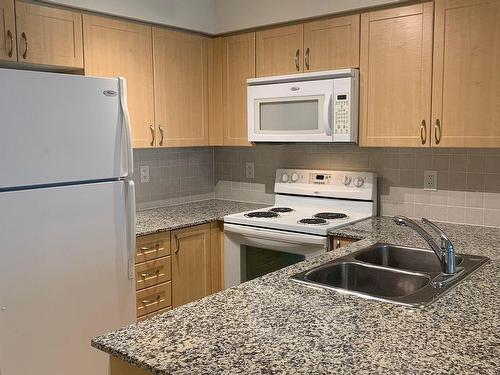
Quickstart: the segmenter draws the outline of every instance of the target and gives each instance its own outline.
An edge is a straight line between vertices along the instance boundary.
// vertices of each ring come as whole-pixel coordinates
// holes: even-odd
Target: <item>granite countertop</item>
[[[206,223],[222,219],[226,215],[245,211],[254,210],[269,206],[260,204],[235,201],[212,199],[169,206],[141,211],[137,212],[136,235],[141,236]]]
[[[353,238],[365,238],[349,246],[291,266],[165,313],[145,321],[93,339],[92,346],[155,374],[172,374],[216,373],[231,374],[291,373],[298,374],[323,373],[360,374],[385,373],[438,374],[497,374],[500,367],[500,253],[499,249],[500,230],[496,229],[448,224],[443,226],[455,242],[458,252],[490,256],[493,260],[425,309],[419,310],[365,299],[332,291],[311,288],[291,282],[289,276],[364,247],[380,240],[398,244],[422,244],[413,238],[411,229],[397,226],[388,219],[378,217],[334,232],[340,235],[351,234]]]

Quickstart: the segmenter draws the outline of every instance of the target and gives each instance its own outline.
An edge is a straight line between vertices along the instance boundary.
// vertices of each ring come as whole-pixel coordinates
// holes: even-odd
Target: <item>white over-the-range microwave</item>
[[[331,142],[358,143],[358,117],[359,73],[357,69],[338,70],[248,79],[247,97],[248,101],[248,137],[250,142]]]

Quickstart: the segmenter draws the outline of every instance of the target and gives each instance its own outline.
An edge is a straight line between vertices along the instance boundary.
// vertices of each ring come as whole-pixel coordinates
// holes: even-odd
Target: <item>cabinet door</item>
[[[289,74],[303,71],[303,57],[302,53],[303,41],[303,24],[287,26],[256,32],[256,72],[258,77],[267,76]]]
[[[85,74],[95,76],[114,77],[121,76],[127,78],[128,98],[128,103],[131,119],[133,143],[133,147],[149,147],[155,145],[153,83],[151,28],[137,23],[120,21],[113,19],[88,15],[83,16],[85,48]]]
[[[155,119],[160,133],[159,146],[199,146],[208,145],[208,61],[209,39],[198,35],[158,28],[153,28],[154,74],[155,102]]]
[[[361,84],[360,95],[360,146],[383,146],[408,147],[429,146],[430,107],[431,103],[433,6],[432,2],[366,13],[361,15],[361,40],[360,63]]]
[[[177,307],[186,303],[205,297],[211,293],[211,249],[210,224],[205,224],[188,228],[177,230],[172,232],[172,281],[173,307]]]
[[[316,71],[346,68],[355,68],[359,67],[360,15],[354,15],[304,23],[304,71]]]
[[[433,146],[446,147],[500,147],[500,0],[436,0],[435,5],[435,22],[432,115],[433,120],[431,141]]]
[[[17,51],[16,42],[15,23],[14,0],[0,0],[0,60],[7,61],[17,61]]]
[[[248,141],[247,100],[247,79],[255,77],[255,33],[247,33],[223,38],[223,103],[224,145],[239,146],[246,146],[250,145]]]
[[[224,267],[223,262],[224,257],[223,254],[223,226],[222,222],[216,222],[210,223],[211,235],[211,247],[210,251],[211,255],[211,265],[210,269],[211,275],[211,293],[216,293],[222,290],[224,284],[223,275],[223,271]]]
[[[20,62],[76,68],[83,68],[82,16],[80,13],[18,1],[15,2],[17,35],[18,57]]]

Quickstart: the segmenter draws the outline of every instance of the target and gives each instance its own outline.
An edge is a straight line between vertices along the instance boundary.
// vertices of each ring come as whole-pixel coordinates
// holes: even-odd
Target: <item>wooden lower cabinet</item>
[[[331,240],[332,242],[332,246],[330,247],[334,250],[347,246],[353,243],[359,241],[351,238],[334,236]]]
[[[138,321],[145,320],[170,309],[204,297],[223,289],[223,244],[222,225],[219,221],[206,224],[189,227],[173,231],[137,237],[135,271],[137,295],[137,313]]]
[[[172,232],[171,245],[173,251],[172,260],[173,302],[173,307],[179,306],[211,294],[211,231],[210,224],[206,224],[177,230]]]
[[[129,363],[115,357],[110,356],[110,375],[151,375],[151,372],[139,368]]]

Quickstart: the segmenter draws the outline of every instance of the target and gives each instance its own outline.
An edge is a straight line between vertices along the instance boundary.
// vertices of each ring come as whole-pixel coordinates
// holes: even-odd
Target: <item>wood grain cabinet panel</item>
[[[361,15],[361,41],[360,64],[361,83],[360,94],[360,146],[428,147],[430,143],[429,134],[431,97],[432,63],[433,2],[425,3],[365,13]]]
[[[162,284],[157,285],[141,290],[136,293],[137,317],[141,317],[143,316],[171,306],[172,302],[171,282],[167,282]]]
[[[14,0],[0,0],[0,60],[7,61],[17,61],[17,49],[16,34],[15,21]]]
[[[304,71],[316,71],[359,67],[360,20],[360,14],[354,15],[334,18],[310,22],[304,24]]]
[[[258,77],[288,74],[302,72],[303,70],[303,24],[287,26],[260,31],[256,32],[256,73]]]
[[[167,257],[160,258],[146,262],[135,265],[136,290],[137,290],[156,285],[171,280],[171,257],[167,256]]]
[[[211,294],[211,231],[210,224],[205,224],[173,231],[172,232],[172,279],[173,289],[172,291],[174,308],[184,304],[201,298]]]
[[[138,237],[136,241],[136,253],[135,264],[139,263],[152,260],[169,255],[170,255],[170,232],[165,232],[143,236]]]
[[[34,64],[49,65],[74,68],[83,68],[82,14],[76,12],[39,5],[21,1],[15,1],[18,56],[18,61]]]
[[[436,0],[435,6],[434,54],[432,115],[433,120],[431,141],[434,147],[500,147],[500,0]]]
[[[138,148],[155,146],[157,138],[154,123],[153,72],[152,63],[152,50],[151,27],[136,23],[89,15],[84,15],[83,19],[85,54],[85,75],[112,77],[121,76],[127,78],[128,105],[131,118],[133,146]]]
[[[155,117],[157,126],[160,131],[159,146],[199,146],[208,145],[208,67],[209,39],[198,35],[159,28],[153,28],[154,73],[155,101]]]
[[[222,73],[223,87],[223,112],[224,146],[249,146],[248,136],[247,105],[247,79],[255,77],[255,33],[247,33],[228,37],[224,37],[222,43],[222,63],[223,69]]]

